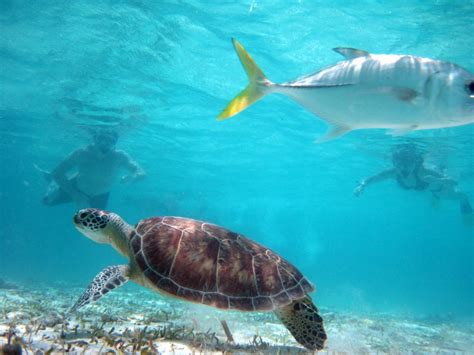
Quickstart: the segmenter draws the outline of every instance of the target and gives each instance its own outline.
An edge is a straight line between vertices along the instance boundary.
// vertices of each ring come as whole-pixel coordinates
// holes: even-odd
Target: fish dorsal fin
[[[334,51],[340,54],[349,60],[354,59],[359,57],[363,57],[370,56],[370,53],[366,51],[358,49],[352,48],[340,47],[336,47],[338,48],[333,48]]]

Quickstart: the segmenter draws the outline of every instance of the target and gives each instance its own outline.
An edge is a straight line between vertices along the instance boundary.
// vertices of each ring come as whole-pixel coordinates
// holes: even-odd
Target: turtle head
[[[73,217],[73,222],[76,228],[87,237],[96,242],[101,244],[108,243],[116,243],[117,239],[123,239],[123,229],[125,222],[117,214],[93,208],[80,209]]]

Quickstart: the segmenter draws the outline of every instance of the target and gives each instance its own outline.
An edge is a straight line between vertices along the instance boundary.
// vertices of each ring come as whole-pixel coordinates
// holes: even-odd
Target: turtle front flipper
[[[119,265],[115,266],[110,266],[101,271],[93,280],[75,304],[71,308],[68,312],[73,312],[86,305],[94,302],[110,291],[125,284],[129,279],[129,271],[130,269],[128,265]]]
[[[313,350],[319,350],[323,349],[325,341],[327,338],[323,325],[323,320],[319,314],[318,310],[309,297],[302,298],[304,299],[297,300],[287,306],[277,309],[274,311],[278,317],[298,342],[308,349]]]

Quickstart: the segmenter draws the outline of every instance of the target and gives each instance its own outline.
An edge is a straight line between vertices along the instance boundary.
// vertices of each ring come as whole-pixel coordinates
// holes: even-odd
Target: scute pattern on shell
[[[191,219],[176,217],[156,217],[143,220],[137,224],[130,240],[130,247],[137,263],[145,276],[158,288],[170,294],[188,301],[201,303],[224,309],[234,309],[246,311],[263,310],[272,310],[289,304],[294,300],[299,300],[314,289],[308,280],[292,265],[270,250],[259,244],[252,241],[241,235],[215,225]]]

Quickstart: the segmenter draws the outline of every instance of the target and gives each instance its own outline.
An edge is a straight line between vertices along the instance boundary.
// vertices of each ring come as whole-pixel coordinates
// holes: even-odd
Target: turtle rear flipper
[[[310,350],[319,350],[323,349],[325,341],[327,338],[323,325],[323,320],[318,313],[318,310],[309,297],[305,297],[290,304],[274,311],[278,317],[298,342]]]
[[[129,279],[129,271],[130,269],[128,265],[119,265],[115,266],[110,266],[101,271],[93,280],[75,304],[71,308],[68,312],[73,312],[86,305],[94,302],[110,291],[125,284]]]

